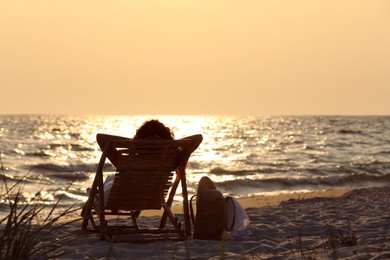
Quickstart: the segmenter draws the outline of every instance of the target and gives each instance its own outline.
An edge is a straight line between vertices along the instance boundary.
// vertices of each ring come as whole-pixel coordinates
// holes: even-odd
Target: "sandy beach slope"
[[[347,259],[390,259],[390,188],[372,188],[355,190],[346,193],[342,191],[327,193],[316,193],[301,195],[286,195],[269,198],[249,198],[241,200],[251,220],[250,228],[253,233],[250,237],[233,239],[221,242],[215,241],[203,241],[190,239],[186,241],[169,241],[140,244],[124,242],[111,243],[107,241],[101,241],[96,234],[81,232],[79,221],[58,229],[47,237],[53,243],[63,243],[72,239],[60,249],[66,254],[61,259],[201,259]],[[159,222],[158,216],[144,215],[140,217],[140,223],[147,226],[152,226]]]

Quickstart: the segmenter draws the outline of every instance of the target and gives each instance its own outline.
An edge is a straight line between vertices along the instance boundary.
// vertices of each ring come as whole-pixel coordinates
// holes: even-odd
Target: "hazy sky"
[[[390,0],[305,0],[223,0],[175,0],[102,1],[92,0],[33,1],[5,0],[0,2],[0,114],[52,113],[59,114],[237,114],[260,115],[343,114],[390,114]]]

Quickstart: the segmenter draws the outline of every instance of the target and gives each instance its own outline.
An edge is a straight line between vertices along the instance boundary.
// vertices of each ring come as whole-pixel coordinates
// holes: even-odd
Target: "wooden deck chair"
[[[87,231],[89,222],[94,231],[100,232],[100,238],[103,239],[114,234],[141,233],[160,233],[175,232],[183,238],[191,235],[191,230],[188,206],[188,198],[185,171],[185,167],[192,152],[200,143],[202,139],[200,134],[200,141],[188,138],[177,140],[150,140],[130,139],[125,141],[111,140],[105,146],[99,162],[89,197],[82,210],[82,229]],[[118,158],[116,171],[112,187],[107,199],[104,197],[103,170],[108,150],[116,149]],[[136,221],[140,211],[164,208],[159,228],[153,229],[141,229]],[[170,209],[176,190],[181,181],[185,230],[182,229],[181,224]],[[131,219],[132,225],[114,226],[108,224],[107,215],[128,215]],[[167,217],[174,228],[169,229],[165,228]],[[177,178],[172,182],[174,170]],[[166,195],[171,187],[171,191],[167,200]]]

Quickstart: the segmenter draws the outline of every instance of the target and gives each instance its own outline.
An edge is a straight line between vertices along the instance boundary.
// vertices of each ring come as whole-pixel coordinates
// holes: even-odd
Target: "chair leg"
[[[181,224],[172,212],[170,208],[165,201],[163,204],[164,212],[166,212],[167,216],[170,220],[170,221],[179,234],[182,235]]]
[[[92,203],[89,199],[84,206],[82,210],[81,216],[83,217],[82,226],[80,227],[84,230],[88,229],[87,228],[89,219],[92,217],[92,212],[91,214],[92,208]]]
[[[100,226],[100,237],[101,239],[105,239],[107,233],[108,225],[107,227],[107,222],[105,219],[105,205],[104,196],[104,192],[102,175],[99,171],[99,180],[97,186],[98,191],[97,195],[98,194],[96,206],[96,210],[98,211]]]
[[[89,217],[84,216],[83,219],[81,228],[83,229],[81,230],[86,230],[88,225]]]
[[[90,221],[94,230],[96,230],[96,225],[94,219],[93,220],[93,216],[91,213],[90,220]]]
[[[96,202],[94,207],[99,220],[100,227],[99,229],[100,233],[100,237],[101,239],[105,239],[108,227],[107,226],[107,222],[105,218],[105,212],[103,208],[99,207],[100,203]]]
[[[174,194],[175,196],[176,191],[180,181],[180,177],[178,175],[172,185],[171,189],[167,202],[166,202],[169,207],[172,205]],[[159,228],[161,229],[165,228],[167,218],[167,214],[164,210],[164,212],[162,216],[160,221],[160,225]]]
[[[191,235],[191,228],[189,211],[188,196],[185,174],[182,174],[181,179],[182,188],[183,204],[184,217],[185,225],[186,235],[190,237]]]
[[[101,214],[99,214],[100,230],[100,239],[104,240],[106,236],[107,230],[107,221],[106,221],[104,216],[104,212]]]
[[[135,229],[137,229],[138,231],[139,227],[137,220],[137,216],[138,218],[137,213],[139,216],[138,212],[133,211],[129,214],[131,214],[131,218],[133,222]]]
[[[88,225],[88,221],[89,219],[92,215],[91,211],[95,200],[95,195],[96,197],[98,190],[99,180],[100,178],[102,182],[101,172],[104,164],[105,158],[105,153],[104,151],[102,157],[100,160],[99,166],[91,188],[89,192],[89,197],[82,210],[81,215],[83,217],[82,228],[84,230],[86,230]]]

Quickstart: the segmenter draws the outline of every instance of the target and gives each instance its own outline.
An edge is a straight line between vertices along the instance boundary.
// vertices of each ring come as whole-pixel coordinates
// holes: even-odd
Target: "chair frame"
[[[99,232],[101,240],[114,234],[151,233],[177,233],[179,237],[184,239],[191,236],[191,229],[185,167],[193,150],[194,145],[200,144],[194,144],[194,140],[185,138],[178,140],[136,140],[132,139],[126,140],[109,140],[104,147],[99,163],[97,167],[96,174],[91,188],[89,197],[84,206],[81,214],[82,218],[82,230],[88,230],[88,224],[92,224],[92,231]],[[170,188],[168,199],[166,201],[167,189],[164,192],[157,208],[157,202],[150,208],[143,206],[139,207],[134,205],[120,206],[121,202],[116,206],[112,207],[112,205],[116,205],[109,196],[105,206],[103,174],[103,169],[106,162],[108,151],[113,148],[118,152],[129,151],[138,145],[146,145],[152,147],[163,147],[164,151],[169,147],[181,147],[182,151],[177,150],[180,155],[180,159],[177,163],[176,169],[170,170],[171,179],[173,175],[173,171],[176,173],[176,177],[170,186],[164,188]],[[138,224],[137,219],[140,210],[157,209],[163,208],[163,212],[158,229],[141,229]],[[175,194],[180,182],[181,184],[183,200],[184,230],[181,229],[181,224],[170,208]],[[108,215],[115,215],[119,216],[124,215],[130,216],[133,223],[133,226],[109,226],[106,217]],[[122,169],[117,165],[116,177],[121,172],[122,176],[130,176],[131,172],[128,174],[126,169]],[[166,229],[166,221],[168,217],[174,229]],[[94,218],[95,214],[98,218],[100,225],[96,225]],[[167,180],[164,185],[170,184],[171,180]],[[131,165],[131,160],[126,164]],[[162,152],[162,156],[165,156]]]

